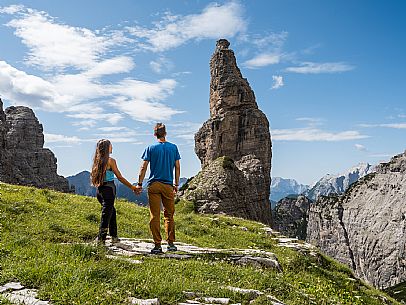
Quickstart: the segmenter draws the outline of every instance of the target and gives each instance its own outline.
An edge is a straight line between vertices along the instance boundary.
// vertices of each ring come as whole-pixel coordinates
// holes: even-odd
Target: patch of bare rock
[[[52,303],[48,301],[41,300],[37,298],[37,289],[28,289],[23,286],[18,282],[10,282],[0,287],[0,294],[6,299],[15,304],[34,305],[47,305]]]

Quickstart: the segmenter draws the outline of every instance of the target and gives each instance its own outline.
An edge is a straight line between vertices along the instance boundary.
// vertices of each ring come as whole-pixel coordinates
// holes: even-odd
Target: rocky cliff
[[[310,207],[312,201],[306,197],[302,195],[296,196],[289,196],[282,199],[277,203],[273,212],[273,228],[281,233],[286,236],[303,240],[307,239],[306,238],[307,227],[308,219],[308,215]]]
[[[64,177],[57,175],[57,161],[53,153],[48,148],[43,148],[44,142],[43,128],[36,117],[33,111],[29,108],[21,106],[16,107],[12,106],[3,111],[3,104],[0,99],[0,181],[13,184],[30,185],[43,188],[49,188],[65,192],[69,191],[68,181]]]
[[[406,281],[406,183],[406,152],[392,158],[390,162],[381,164],[376,167],[376,172],[365,176],[351,186],[342,196],[320,197],[315,203],[310,205],[307,233],[307,241],[317,246],[324,252],[351,267],[357,275],[378,288],[386,288],[397,284]]]
[[[212,213],[224,213],[241,216],[266,223],[271,223],[270,190],[270,176],[272,152],[268,120],[263,112],[258,109],[254,93],[246,79],[242,75],[237,65],[233,50],[229,50],[229,41],[222,39],[217,42],[216,49],[210,61],[210,117],[195,135],[195,151],[201,162],[203,168],[198,178],[190,183],[193,187],[184,189],[184,197],[196,203],[198,211]],[[230,165],[222,169],[214,161],[220,157],[226,157]],[[219,169],[221,172],[215,172],[214,168]]]

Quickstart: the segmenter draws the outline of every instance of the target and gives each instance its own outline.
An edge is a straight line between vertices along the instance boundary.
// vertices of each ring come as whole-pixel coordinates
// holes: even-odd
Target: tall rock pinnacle
[[[203,170],[188,184],[193,187],[184,191],[185,198],[195,202],[198,211],[212,213],[224,213],[261,221],[265,223],[271,223],[271,208],[269,199],[270,191],[270,177],[272,149],[269,127],[269,123],[264,113],[259,109],[255,99],[255,95],[248,82],[242,75],[237,65],[234,52],[228,48],[230,44],[227,40],[222,39],[217,42],[215,51],[210,61],[210,117],[195,135],[195,151],[201,162]],[[222,156],[221,162],[213,162]]]

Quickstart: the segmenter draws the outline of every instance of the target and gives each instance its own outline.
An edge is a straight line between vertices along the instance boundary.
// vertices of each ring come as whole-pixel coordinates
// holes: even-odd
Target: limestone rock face
[[[69,188],[68,182],[64,177],[57,175],[57,161],[53,153],[48,148],[43,148],[44,142],[43,128],[36,117],[34,113],[30,108],[21,106],[16,107],[12,106],[3,111],[3,104],[0,99],[0,143],[1,147],[0,156],[0,181],[8,183],[24,185],[30,185],[42,188],[49,188],[61,191],[68,192]]]
[[[236,63],[236,59],[232,50],[228,49],[229,41],[222,39],[217,42],[216,49],[210,61],[210,117],[195,135],[195,151],[201,162],[203,170],[201,174],[213,182],[209,184],[201,180],[199,188],[204,188],[206,193],[221,194],[221,196],[206,198],[202,198],[198,196],[194,200],[201,211],[227,213],[234,209],[233,215],[238,214],[246,218],[261,221],[267,223],[271,223],[271,208],[269,199],[270,191],[270,175],[272,151],[268,120],[263,112],[258,109],[254,94],[248,82],[242,75]],[[223,155],[233,160],[233,170],[227,172],[227,179],[214,180],[209,178],[212,170],[210,166],[212,162]],[[229,192],[223,193],[223,189],[229,189]],[[217,207],[212,209],[207,208],[210,206]],[[189,194],[189,200],[193,195]]]
[[[303,195],[298,196],[286,197],[280,200],[277,204],[274,210],[273,215],[273,225],[274,229],[286,236],[299,239],[304,240],[306,239],[306,235],[308,219],[308,214],[310,206],[312,201]]]
[[[406,280],[406,152],[392,158],[390,162],[377,165],[376,173],[372,173],[362,178],[348,189],[342,196],[330,197],[320,197],[315,203],[310,205],[309,218],[307,232],[307,241],[319,247],[324,252],[351,267],[357,275],[378,288],[388,288]]]

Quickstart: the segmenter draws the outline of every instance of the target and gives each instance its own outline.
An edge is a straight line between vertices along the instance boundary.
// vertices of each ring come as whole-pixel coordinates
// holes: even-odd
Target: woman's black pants
[[[101,240],[105,240],[107,236],[107,232],[108,230],[111,237],[118,237],[117,230],[116,210],[114,204],[116,192],[116,188],[114,183],[108,183],[98,187],[96,195],[98,200],[102,206],[101,218],[98,238]]]

